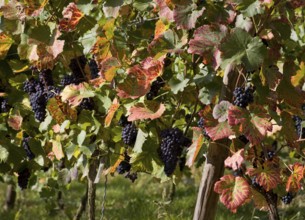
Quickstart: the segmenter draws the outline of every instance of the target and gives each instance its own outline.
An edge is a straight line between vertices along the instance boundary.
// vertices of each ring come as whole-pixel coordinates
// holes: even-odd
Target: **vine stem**
[[[104,190],[102,205],[101,217],[100,220],[103,220],[105,212],[105,207],[107,192],[108,177],[109,176],[105,175]]]

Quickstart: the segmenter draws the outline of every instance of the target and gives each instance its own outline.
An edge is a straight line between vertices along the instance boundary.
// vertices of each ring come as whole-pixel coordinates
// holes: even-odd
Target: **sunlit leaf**
[[[237,208],[245,203],[245,201],[249,198],[250,194],[250,187],[247,181],[242,177],[235,177],[232,175],[226,175],[222,177],[221,177],[219,181],[216,182],[214,187],[214,191],[220,194],[220,201],[229,209],[233,212],[235,213]]]
[[[187,158],[186,165],[189,167],[193,166],[194,163],[203,144],[204,139],[203,137],[202,130],[199,128],[194,127],[193,130],[193,137],[192,144],[187,150]]]
[[[164,104],[152,101],[148,101],[144,104],[140,103],[130,108],[129,113],[130,114],[128,118],[129,121],[141,120],[145,119],[149,119],[153,120],[157,118],[161,117],[165,110],[165,108]]]
[[[303,165],[299,163],[295,163],[291,168],[292,172],[288,179],[286,186],[286,191],[289,192],[297,192],[301,187],[301,182],[304,176],[304,167]]]
[[[241,149],[235,153],[230,157],[227,158],[224,162],[226,167],[229,167],[233,169],[234,170],[236,170],[240,168],[242,164],[245,160],[244,155],[244,149]]]

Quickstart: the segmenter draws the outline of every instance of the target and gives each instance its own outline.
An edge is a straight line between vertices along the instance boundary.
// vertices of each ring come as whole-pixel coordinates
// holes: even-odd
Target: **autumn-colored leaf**
[[[205,53],[210,51],[214,51],[224,37],[226,36],[227,32],[227,27],[223,25],[203,25],[195,30],[193,39],[189,40],[189,45],[188,52],[194,54],[204,55]]]
[[[164,24],[162,20],[158,20],[156,23],[156,25],[154,35],[154,39],[156,39],[157,38],[167,30],[168,30],[169,26],[169,25]]]
[[[112,120],[115,113],[116,112],[120,105],[117,98],[115,98],[112,103],[112,104],[109,109],[107,115],[105,119],[105,127],[111,126],[110,125]]]
[[[302,86],[304,83],[305,81],[304,77],[305,79],[305,66],[304,62],[301,62],[300,65],[300,69],[295,73],[297,74],[291,77],[291,82],[294,87],[298,86]]]
[[[299,163],[295,163],[294,165],[293,163],[292,169],[291,167],[292,172],[288,179],[286,186],[286,191],[289,192],[297,192],[301,187],[301,180],[303,179],[304,175],[304,167],[303,165]]]
[[[111,57],[103,60],[100,64],[101,68],[100,73],[101,75],[106,81],[111,82],[115,76],[116,72],[116,70],[120,67],[120,63],[117,58]]]
[[[176,5],[174,11],[173,10],[174,15],[174,19],[177,25],[178,29],[184,29],[188,30],[194,28],[197,20],[202,14],[204,10],[204,8],[197,10],[197,5],[195,4],[190,4],[192,3],[185,5]]]
[[[282,75],[279,71],[278,67],[274,65],[267,67],[262,66],[260,73],[260,77],[262,81],[262,84],[269,87],[271,89],[275,89],[278,85],[279,84],[281,79],[282,79]]]
[[[157,4],[159,8],[159,16],[161,19],[165,19],[169,21],[173,21],[173,12],[168,6],[166,3],[166,1],[162,0],[154,0]]]
[[[8,3],[2,6],[1,5],[0,11],[4,17],[5,18],[9,20],[15,20],[20,19],[18,20],[24,21],[26,17],[24,8],[21,3],[16,0],[10,0]]]
[[[0,60],[5,58],[5,57],[11,46],[14,42],[12,39],[3,33],[0,33]]]
[[[270,121],[269,122],[270,117],[262,106],[251,105],[250,108],[250,112],[246,109],[235,106],[231,106],[229,109],[228,119],[229,123],[229,125],[234,126],[236,126],[238,130],[241,134],[244,134],[251,144],[255,145],[260,143],[266,135],[268,131],[272,131],[272,125]]]
[[[201,129],[197,127],[194,127],[193,130],[193,137],[192,144],[187,150],[187,158],[186,165],[189,167],[193,166],[194,163],[203,144],[203,134]]]
[[[138,64],[128,69],[128,73],[127,77],[124,81],[124,82],[118,85],[118,96],[122,98],[132,98],[134,99],[144,95],[150,90],[150,86],[151,82],[155,80],[156,78],[162,74],[163,68],[163,62],[154,59],[150,57],[149,57],[144,60],[143,60],[141,64]]]
[[[60,30],[63,31],[69,32],[74,30],[81,19],[84,15],[78,8],[76,4],[72,2],[63,10],[62,15],[63,13],[63,19],[60,20],[59,25]]]
[[[67,103],[63,103],[58,95],[57,97],[52,98],[48,101],[47,108],[54,120],[59,124],[60,124],[66,120],[68,119],[69,120],[76,121],[77,117],[77,112],[76,110],[71,108]]]
[[[233,169],[234,170],[236,170],[241,167],[241,164],[245,161],[244,154],[244,149],[241,149],[235,153],[230,157],[227,158],[224,162],[226,167],[229,167]]]
[[[278,168],[271,162],[273,161],[265,161],[265,163],[261,164],[259,164],[257,168],[248,168],[246,174],[247,174],[252,177],[255,177],[258,184],[260,185],[267,191],[271,190],[277,187],[278,184],[281,183],[280,172]]]
[[[213,117],[212,110],[211,106],[209,105],[210,106],[206,106],[201,113],[205,121],[205,125],[204,126],[205,130],[211,139],[215,141],[216,140],[222,139],[234,134],[227,121],[219,122],[218,121],[218,120]]]
[[[222,177],[221,176],[220,180],[215,183],[214,187],[214,191],[219,194],[221,194],[220,197],[220,201],[229,209],[233,212],[235,213],[237,208],[245,203],[248,198],[249,198],[250,194],[250,187],[247,181],[242,177],[235,177],[232,175],[226,175]]]
[[[109,39],[108,39],[104,37],[98,37],[95,44],[93,45],[91,49],[91,53],[92,53],[96,56],[98,60],[102,60],[101,61],[106,59],[112,57],[112,53],[110,49],[110,43]]]
[[[157,118],[161,117],[165,110],[165,108],[164,104],[153,101],[148,101],[144,103],[146,104],[139,103],[129,109],[129,114],[128,121],[133,121],[138,120],[149,119],[153,120]]]
[[[44,1],[36,0],[24,0],[25,6],[25,11],[26,15],[34,17],[39,16],[43,9],[45,7],[49,0],[42,0]]]
[[[19,112],[13,115],[10,115],[8,119],[8,125],[15,130],[17,130],[17,131],[21,129],[22,124],[23,120],[23,118],[19,113]]]

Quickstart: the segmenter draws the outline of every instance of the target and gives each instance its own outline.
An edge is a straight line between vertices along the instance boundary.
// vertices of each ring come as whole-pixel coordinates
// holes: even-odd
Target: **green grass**
[[[104,219],[111,220],[151,220],[155,219],[176,220],[187,220],[192,219],[194,209],[196,201],[196,195],[198,187],[198,183],[190,180],[184,181],[177,185],[175,195],[172,202],[168,201],[171,189],[171,184],[167,183],[161,184],[156,180],[146,175],[142,176],[133,184],[128,180],[120,176],[110,177],[107,186],[107,193]],[[7,220],[15,219],[26,220],[32,220],[36,219],[43,220],[59,220],[72,219],[75,214],[81,198],[85,191],[84,185],[77,183],[72,183],[69,190],[63,190],[63,198],[65,206],[64,210],[60,210],[57,205],[55,196],[47,199],[42,199],[36,191],[26,190],[22,192],[17,190],[18,195],[15,209],[9,212],[5,212],[1,205],[0,214],[0,220]],[[267,213],[258,211],[253,209],[253,205],[251,203],[240,208],[236,214],[232,214],[221,204],[218,205],[217,215],[216,220],[235,220],[268,219]],[[288,207],[280,209],[281,219],[288,220],[305,220],[304,197],[299,197]],[[97,219],[100,219],[101,213],[104,190],[103,182],[97,186],[96,211]],[[0,183],[0,201],[2,205],[5,197],[5,185]],[[85,213],[81,219],[87,219]]]

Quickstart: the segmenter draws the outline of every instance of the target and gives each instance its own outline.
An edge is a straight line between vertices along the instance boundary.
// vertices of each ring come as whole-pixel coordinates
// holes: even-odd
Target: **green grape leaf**
[[[148,134],[143,131],[141,130],[143,129],[138,129],[138,131],[135,144],[133,148],[133,152],[137,153],[141,153],[143,150],[142,151],[143,145],[147,139],[148,135]]]
[[[224,42],[220,45],[220,51],[222,52],[221,57],[222,61],[221,66],[224,69],[229,68],[227,67],[243,64],[245,65],[247,71],[251,71],[257,69],[263,61],[267,51],[266,48],[258,37],[251,37],[251,35],[245,31],[239,28],[235,28],[233,32],[229,36],[225,38]]]
[[[9,152],[6,148],[1,145],[0,146],[0,161],[1,163],[6,162],[9,156]]]
[[[220,197],[220,201],[229,209],[233,212],[235,213],[237,208],[245,203],[248,198],[249,198],[250,194],[250,187],[247,181],[242,177],[235,177],[232,175],[224,175],[226,176],[221,177],[219,181],[216,182],[214,186],[214,190],[216,193],[221,194]]]
[[[272,131],[272,124],[269,119],[270,117],[262,106],[254,105],[250,105],[250,111],[236,106],[232,106],[229,108],[228,121],[230,126],[235,126],[240,134],[244,134],[251,144],[255,145],[259,144],[264,138],[267,134],[267,131]]]

